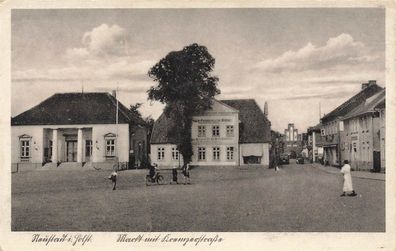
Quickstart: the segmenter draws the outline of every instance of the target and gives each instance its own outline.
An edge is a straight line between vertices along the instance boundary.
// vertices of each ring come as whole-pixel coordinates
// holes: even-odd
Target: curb
[[[384,179],[371,177],[367,177],[357,176],[352,171],[351,174],[354,179],[355,178],[364,179],[373,180],[384,181],[385,183],[385,177]],[[318,170],[331,174],[338,175],[338,173],[337,173],[323,169],[324,168],[319,168],[316,166],[311,164],[310,166]]]

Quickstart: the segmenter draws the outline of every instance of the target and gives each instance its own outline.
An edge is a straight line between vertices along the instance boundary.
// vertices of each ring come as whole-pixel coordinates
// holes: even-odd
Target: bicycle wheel
[[[158,175],[157,180],[157,184],[161,185],[164,184],[164,179],[162,175]]]
[[[146,176],[145,180],[146,186],[149,186],[151,182],[151,177],[147,176]]]

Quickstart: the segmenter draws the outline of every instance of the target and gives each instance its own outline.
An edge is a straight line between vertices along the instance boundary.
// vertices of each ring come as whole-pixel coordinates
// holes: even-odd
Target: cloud
[[[121,26],[115,25],[110,26],[107,24],[103,24],[85,33],[82,38],[82,43],[84,47],[76,48],[70,48],[66,50],[66,58],[73,60],[73,59],[77,59],[93,57],[111,57],[116,56],[116,57],[129,55],[129,52],[127,46],[127,35],[126,31]]]
[[[143,82],[151,81],[147,75],[149,68],[155,64],[156,61],[135,55],[129,55],[128,42],[128,36],[124,28],[117,25],[102,24],[82,34],[81,43],[83,47],[70,48],[66,48],[63,57],[64,63],[52,68],[34,68],[25,70],[13,71],[12,76],[13,81],[17,81],[21,82],[26,81],[32,82],[43,81],[47,81],[51,82],[62,81],[66,82],[71,81],[92,81],[107,80],[111,81],[126,80],[136,82]]]
[[[287,51],[278,57],[263,60],[254,65],[253,69],[262,71],[275,73],[284,72],[291,72],[313,70],[324,69],[328,69],[335,66],[346,65],[352,65],[375,62],[380,57],[376,55],[370,55],[367,49],[363,43],[355,41],[351,35],[343,33],[336,37],[329,38],[325,45],[320,47],[314,45],[310,42],[306,45],[298,50],[294,51]]]

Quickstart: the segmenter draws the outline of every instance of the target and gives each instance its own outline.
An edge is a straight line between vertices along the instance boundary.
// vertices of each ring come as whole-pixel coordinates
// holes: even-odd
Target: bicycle
[[[152,184],[153,183],[158,183],[156,184],[160,185],[164,184],[164,178],[158,171],[154,176],[154,177],[149,176],[151,175],[146,175],[145,182],[146,182],[146,186],[148,186]]]

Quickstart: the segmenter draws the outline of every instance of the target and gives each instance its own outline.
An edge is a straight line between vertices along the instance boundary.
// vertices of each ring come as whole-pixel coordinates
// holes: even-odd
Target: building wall
[[[215,106],[214,104],[212,111],[206,113],[201,116],[194,116],[192,123],[192,147],[193,151],[192,162],[193,165],[238,165],[238,156],[239,124],[238,113],[221,106]],[[220,147],[220,160],[214,160],[213,158],[213,147]],[[200,160],[198,157],[198,148],[205,148],[206,152],[205,160]],[[233,160],[227,160],[227,147],[234,147]],[[213,126],[219,126],[219,136],[213,136]],[[199,136],[198,129],[200,127],[205,127],[205,136]],[[231,136],[227,134],[227,126],[233,126],[233,133]]]
[[[364,116],[352,118],[345,121],[346,135],[343,139],[344,146],[346,154],[343,155],[343,159],[348,159],[351,163],[351,167],[357,170],[369,170],[373,168],[373,157],[374,151],[382,151],[381,146],[381,118],[374,117],[370,114]],[[386,157],[381,153],[381,163],[382,161],[382,157]]]
[[[323,147],[323,153],[324,163],[328,162],[329,165],[336,166],[341,166],[340,159],[342,159],[342,153],[340,147],[341,135],[344,130],[344,126],[343,121],[341,124],[339,120],[333,120],[326,123],[323,123],[321,127],[321,139]]]
[[[31,136],[31,154],[30,163],[43,163],[44,152],[44,148],[48,146],[48,141],[43,139],[52,138],[52,130],[43,130],[46,129],[52,129],[61,128],[65,130],[72,130],[76,128],[92,128],[92,136],[93,145],[92,162],[102,162],[106,161],[105,156],[105,142],[104,135],[108,133],[117,133],[117,126],[114,124],[105,124],[101,125],[48,125],[26,126],[11,126],[11,151],[12,163],[16,163],[20,162],[20,145],[19,136],[25,134]],[[119,137],[117,139],[119,161],[124,162],[128,162],[129,138],[129,128],[128,124],[118,124],[118,133]],[[59,161],[65,161],[63,152],[65,151],[64,140],[65,140],[61,133],[58,133],[58,141],[57,146]],[[83,134],[83,140],[89,137],[89,134]],[[83,156],[85,156],[85,148],[83,142]]]
[[[239,154],[240,152],[239,161],[240,165],[244,165],[242,164],[244,163],[242,154],[245,149],[249,147],[249,148],[253,148],[262,149],[261,163],[259,164],[264,165],[269,165],[270,145],[269,143],[253,143],[251,144],[240,144],[240,149]]]
[[[178,167],[183,165],[183,158],[180,153],[179,155],[179,159],[173,159],[172,156],[172,148],[176,149],[178,147],[174,144],[151,144],[150,149],[151,150],[150,159],[152,164],[158,164],[159,168],[165,168],[177,166]],[[158,155],[159,149],[164,149],[164,158],[159,160]]]
[[[117,133],[117,125],[113,124],[108,125],[93,125],[92,135],[93,147],[93,152],[92,154],[93,162],[102,162],[106,161],[105,154],[105,140],[104,135],[108,133]],[[120,162],[128,162],[129,154],[129,124],[118,124],[118,134],[117,141],[116,154],[118,157]]]
[[[380,132],[380,141],[381,159],[381,169],[385,169],[385,154],[386,150],[385,145],[386,132],[385,127],[385,109],[382,109],[380,112],[379,122]]]
[[[11,126],[11,159],[12,163],[16,163],[20,162],[20,142],[19,138],[21,135],[25,134],[31,137],[30,144],[30,153],[31,157],[30,159],[30,163],[37,163],[41,164],[43,161],[43,126]]]
[[[129,153],[130,157],[129,159],[130,165],[131,166],[139,167],[142,162],[146,160],[147,156],[148,147],[147,144],[147,129],[144,127],[135,126],[130,128],[130,149]]]

